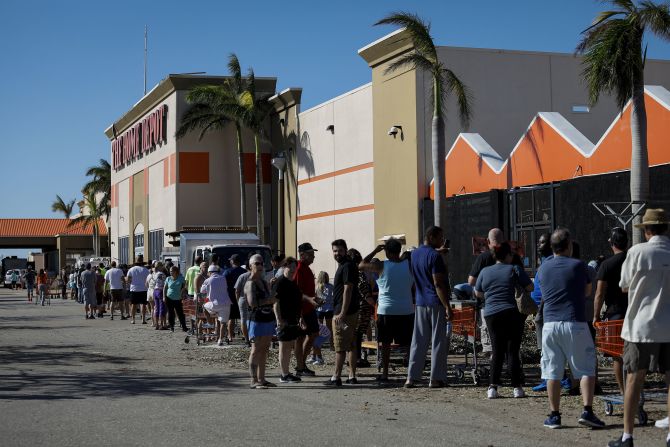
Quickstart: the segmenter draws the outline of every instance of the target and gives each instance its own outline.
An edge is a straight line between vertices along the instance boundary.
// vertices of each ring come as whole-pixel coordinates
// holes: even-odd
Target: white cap
[[[213,264],[208,267],[208,272],[217,272],[219,271],[219,267],[217,265]]]

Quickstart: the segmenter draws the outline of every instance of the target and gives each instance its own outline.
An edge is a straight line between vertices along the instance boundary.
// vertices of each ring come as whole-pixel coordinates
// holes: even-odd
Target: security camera
[[[396,135],[400,132],[402,135],[402,126],[398,125],[393,125],[388,132],[388,135],[393,136],[395,139]]]

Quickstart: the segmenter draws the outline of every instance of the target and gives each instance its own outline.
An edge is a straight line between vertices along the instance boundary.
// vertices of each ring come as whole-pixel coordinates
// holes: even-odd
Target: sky
[[[581,33],[606,6],[595,0],[530,1],[461,0],[399,1],[394,0],[334,1],[191,1],[155,0],[103,2],[99,1],[1,0],[0,5],[0,160],[3,195],[0,217],[62,217],[50,210],[57,193],[67,200],[80,197],[86,169],[102,158],[109,159],[110,145],[103,131],[143,96],[144,26],[148,26],[149,45],[147,91],[170,73],[203,72],[212,75],[225,75],[228,54],[236,52],[244,69],[252,66],[257,76],[277,77],[277,91],[290,87],[303,87],[302,111],[371,81],[371,70],[356,51],[396,29],[390,26],[372,26],[376,21],[393,11],[412,11],[431,23],[436,45],[560,52],[573,52]],[[648,58],[670,59],[670,43],[649,39]]]

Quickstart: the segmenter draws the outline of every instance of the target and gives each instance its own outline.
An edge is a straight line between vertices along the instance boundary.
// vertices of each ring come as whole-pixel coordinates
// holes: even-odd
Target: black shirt
[[[279,314],[284,321],[288,324],[293,325],[298,323],[300,316],[302,298],[302,294],[299,288],[295,282],[288,279],[284,276],[282,276],[275,282],[276,297],[279,304]]]
[[[345,284],[350,284],[353,290],[351,300],[348,308],[345,313],[347,315],[355,314],[359,310],[360,304],[360,294],[358,290],[358,282],[359,278],[358,269],[355,263],[347,258],[341,264],[340,262],[334,278],[334,297],[333,301],[334,305],[334,313],[338,314],[342,312],[343,297]]]
[[[605,295],[605,303],[606,309],[605,314],[608,316],[619,314],[623,316],[626,312],[628,303],[628,295],[621,290],[619,284],[622,266],[626,258],[626,252],[622,252],[614,255],[602,262],[598,270],[596,280],[607,282],[607,289]]]
[[[469,276],[476,278],[478,277],[482,269],[496,264],[496,260],[490,250],[487,250],[482,253],[478,255],[472,266]],[[523,263],[521,259],[517,253],[513,253],[512,265],[518,265],[522,269],[524,268]]]

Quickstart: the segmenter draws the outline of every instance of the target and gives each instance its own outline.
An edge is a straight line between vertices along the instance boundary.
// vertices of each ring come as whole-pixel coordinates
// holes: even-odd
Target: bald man
[[[487,240],[488,250],[478,255],[472,266],[468,279],[468,284],[474,287],[481,271],[486,267],[494,265],[496,262],[490,250],[506,241],[502,230],[498,228],[492,228],[488,233]],[[483,352],[491,352],[492,350],[488,329],[482,314],[481,323],[481,340]],[[523,268],[523,263],[518,255],[514,253],[512,263]]]

